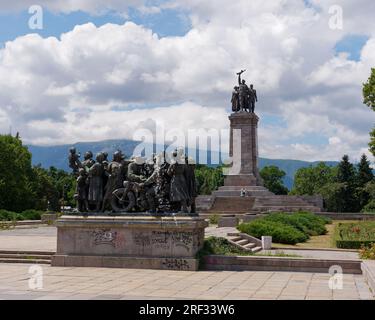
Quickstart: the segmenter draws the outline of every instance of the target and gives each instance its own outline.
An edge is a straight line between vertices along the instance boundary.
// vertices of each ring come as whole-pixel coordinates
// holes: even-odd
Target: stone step
[[[46,264],[50,265],[51,264],[51,260],[43,259],[45,260],[39,259],[26,259],[18,258],[20,259],[14,258],[0,258],[0,263],[16,263],[35,264]]]
[[[249,243],[243,246],[248,249],[252,249],[256,247],[256,244],[252,243]]]
[[[311,207],[307,206],[306,207],[302,206],[258,206],[260,207],[255,207],[252,209],[253,211],[264,212],[290,212],[305,211],[316,212],[320,212],[320,208],[315,207]]]
[[[235,190],[220,190],[218,191],[214,191],[213,194],[217,197],[227,196],[236,197],[241,197],[241,191]],[[255,191],[247,192],[245,198],[246,196],[251,197],[259,197],[272,196],[271,192],[260,190],[259,191]]]
[[[270,191],[266,188],[261,186],[222,186],[221,188],[220,186],[218,190],[227,191],[242,191],[240,190],[245,189],[248,191]]]
[[[253,207],[255,199],[250,197],[241,197],[237,198],[229,197],[216,197],[212,207],[209,211],[215,212],[216,210],[219,211],[224,211],[236,213],[243,213],[249,211]]]
[[[0,250],[0,254],[8,254],[31,255],[40,255],[51,256],[55,254],[55,252],[49,251],[29,251],[11,250]]]
[[[247,239],[242,239],[241,237],[241,240],[235,241],[238,245],[244,246],[250,243],[249,242]]]
[[[258,246],[253,248],[250,250],[254,253],[258,252],[262,250],[262,249],[263,248]]]
[[[0,253],[0,259],[3,258],[7,258],[11,259],[12,258],[17,259],[36,260],[47,260],[52,258],[52,255],[42,255],[24,254],[13,254],[9,253],[5,254],[4,253]]]
[[[234,242],[236,242],[242,239],[242,237],[240,236],[230,236],[228,239]]]

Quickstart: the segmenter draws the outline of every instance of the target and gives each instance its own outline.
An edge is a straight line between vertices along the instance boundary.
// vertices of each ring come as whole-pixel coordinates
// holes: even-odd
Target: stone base
[[[55,223],[58,229],[57,238],[57,252],[52,261],[52,266],[102,267],[137,268],[143,268],[177,270],[195,270],[199,267],[195,257],[198,251],[202,248],[204,240],[204,230],[209,224],[201,217],[167,217],[133,216],[110,217],[106,216],[91,216],[86,218],[79,216],[63,216]]]
[[[108,256],[84,256],[62,255],[56,255],[52,257],[52,266],[77,267],[91,267],[114,268],[144,269],[176,270],[187,271],[198,271],[199,263],[198,259],[188,258],[162,258],[140,257],[126,257],[116,256],[112,257]]]
[[[225,186],[254,186],[261,185],[259,180],[258,182],[257,179],[253,174],[242,174],[240,175],[229,175],[225,176],[224,185]]]

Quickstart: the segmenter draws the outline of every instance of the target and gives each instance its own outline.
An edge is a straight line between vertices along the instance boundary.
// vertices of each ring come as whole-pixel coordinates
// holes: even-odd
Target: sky
[[[192,129],[228,129],[232,88],[237,82],[236,73],[242,69],[248,70],[243,75],[248,83],[253,83],[260,99],[255,109],[260,119],[258,136],[260,156],[274,159],[325,160],[338,160],[346,153],[356,162],[364,152],[373,160],[368,151],[369,133],[375,123],[375,113],[363,104],[362,85],[370,75],[371,67],[375,67],[375,2],[371,0],[251,0],[204,0],[153,0],[64,0],[15,0],[11,2],[0,0],[0,133],[19,132],[25,144],[52,145],[111,139],[133,139],[136,131],[146,129],[154,131],[156,125],[185,132]],[[41,15],[33,6],[40,5]]]

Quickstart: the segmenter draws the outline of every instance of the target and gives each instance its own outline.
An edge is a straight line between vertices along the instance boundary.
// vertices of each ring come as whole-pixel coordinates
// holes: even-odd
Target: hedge
[[[41,215],[45,213],[43,211],[31,210],[27,210],[20,213],[17,213],[1,209],[0,212],[0,221],[13,221],[32,220],[39,220],[41,219]]]
[[[273,213],[261,218],[255,220],[249,223],[243,223],[238,226],[239,230],[252,236],[259,238],[263,236],[272,236],[273,242],[277,243],[290,244],[294,245],[294,244],[307,241],[312,235],[318,235],[325,234],[327,231],[325,225],[330,222],[330,219],[320,217],[308,212],[298,212],[293,214],[283,213]]]

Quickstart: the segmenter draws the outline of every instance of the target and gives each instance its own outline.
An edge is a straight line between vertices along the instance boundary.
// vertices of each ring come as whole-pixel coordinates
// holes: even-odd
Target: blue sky
[[[10,87],[0,93],[0,130],[11,127],[21,131],[27,142],[35,144],[55,144],[91,140],[103,140],[109,137],[129,138],[130,128],[148,117],[168,119],[179,127],[206,126],[211,123],[219,128],[226,128],[228,124],[227,116],[230,111],[231,88],[236,81],[235,71],[247,67],[246,79],[255,84],[259,97],[257,112],[261,118],[260,137],[263,141],[260,152],[262,156],[308,160],[338,160],[344,152],[356,155],[367,150],[368,136],[372,123],[369,111],[361,104],[361,85],[367,78],[372,64],[371,44],[374,40],[373,29],[367,22],[372,1],[358,0],[371,5],[354,5],[347,0],[341,0],[344,9],[345,29],[341,31],[328,30],[329,1],[313,0],[297,0],[286,3],[280,0],[265,3],[261,0],[253,0],[251,9],[248,0],[239,0],[227,6],[225,0],[190,1],[170,0],[175,4],[165,9],[163,0],[131,0],[135,7],[129,7],[124,15],[123,3],[113,0],[82,0],[72,3],[70,8],[61,0],[54,2],[42,0],[51,10],[44,8],[44,29],[30,30],[28,24],[31,15],[28,10],[18,11],[17,6],[7,5],[11,10],[7,13],[0,9],[0,59],[5,52],[6,61],[0,61],[0,85]],[[74,133],[65,120],[83,116],[87,117],[86,127],[100,126],[97,135]],[[127,133],[108,123],[101,124],[102,119],[117,119],[127,123]],[[68,40],[57,43],[43,40],[50,36],[60,38],[61,33],[69,33]],[[74,27],[89,22],[98,27],[110,23],[116,26],[108,28],[88,27],[73,31]],[[20,38],[15,47],[12,40],[30,33],[39,33],[44,39]],[[212,122],[212,115],[199,115],[207,110],[214,110],[217,121]],[[182,111],[170,119],[169,108]],[[126,21],[134,22],[136,26],[120,28]],[[95,14],[94,2],[105,14]],[[159,36],[155,40],[146,30],[151,30]],[[139,84],[144,84],[142,90],[138,91]],[[87,48],[90,58],[85,60]],[[245,38],[236,38],[237,32]],[[26,79],[35,79],[31,85]],[[8,40],[11,46],[3,47]],[[48,107],[54,105],[56,112]],[[30,2],[21,0],[17,4]]]
[[[134,9],[130,8],[127,19],[115,12],[107,13],[103,15],[92,15],[86,12],[78,11],[67,14],[61,13],[53,13],[45,9],[43,13],[44,27],[42,30],[29,30],[28,21],[32,15],[28,13],[28,10],[4,14],[0,14],[0,44],[3,48],[5,42],[13,40],[17,37],[30,33],[37,33],[44,37],[54,36],[58,37],[63,33],[70,31],[76,26],[90,22],[94,23],[98,27],[108,23],[122,24],[127,21],[131,21],[135,23],[151,29],[161,37],[172,36],[184,36],[190,29],[190,23],[188,18],[183,12],[170,9],[161,11],[160,13],[149,15],[145,15]]]

